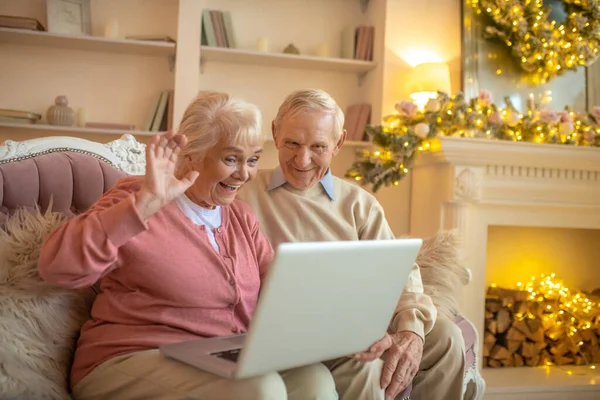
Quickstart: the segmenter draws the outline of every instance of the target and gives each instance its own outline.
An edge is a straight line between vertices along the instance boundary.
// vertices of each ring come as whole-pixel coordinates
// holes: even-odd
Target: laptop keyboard
[[[212,353],[210,354],[218,357],[226,359],[233,362],[237,362],[241,349],[233,349],[231,350],[224,351]]]

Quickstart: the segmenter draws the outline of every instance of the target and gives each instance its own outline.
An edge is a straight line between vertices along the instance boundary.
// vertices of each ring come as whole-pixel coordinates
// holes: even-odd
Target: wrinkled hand
[[[385,392],[386,399],[395,399],[412,381],[419,369],[423,351],[423,339],[413,332],[407,331],[402,331],[391,335],[392,345],[384,354],[384,364],[381,377],[381,385]]]
[[[174,173],[180,151],[187,143],[187,136],[172,132],[168,132],[161,136],[155,135],[148,144],[146,148],[146,172],[144,182],[142,188],[136,194],[136,206],[145,220],[175,198],[185,192],[194,182],[198,176],[198,172],[192,171],[185,176],[181,180],[175,177]]]
[[[381,357],[385,351],[389,349],[392,344],[392,340],[389,334],[386,333],[384,337],[369,347],[367,351],[355,354],[350,356],[352,358],[361,362],[368,362],[372,361]]]

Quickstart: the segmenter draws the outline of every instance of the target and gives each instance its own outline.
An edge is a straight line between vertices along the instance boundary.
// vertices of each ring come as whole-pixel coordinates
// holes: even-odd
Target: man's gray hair
[[[199,94],[188,106],[184,113],[178,132],[186,135],[189,143],[182,149],[177,168],[177,175],[183,175],[188,171],[181,171],[187,164],[186,159],[195,161],[203,159],[208,151],[220,143],[226,146],[233,146],[241,144],[260,145],[264,142],[264,137],[261,131],[262,127],[262,117],[258,107],[241,99],[231,97],[226,93],[206,91]]]
[[[339,140],[343,133],[344,119],[344,115],[341,109],[336,102],[327,92],[317,89],[301,89],[293,92],[286,97],[280,106],[277,114],[273,122],[274,126],[274,136],[276,136],[284,119],[292,116],[301,111],[314,111],[323,112],[330,115],[333,121],[333,136],[335,143]]]

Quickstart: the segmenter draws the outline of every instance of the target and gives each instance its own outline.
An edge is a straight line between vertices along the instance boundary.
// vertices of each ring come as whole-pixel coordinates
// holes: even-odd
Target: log
[[[529,309],[528,302],[524,301],[519,301],[521,302],[516,302],[513,307],[513,313],[517,316],[523,317],[524,316],[529,312]]]
[[[498,312],[496,316],[497,326],[497,333],[503,333],[510,327],[512,320],[511,322],[511,317],[510,312],[505,308],[501,308]]]
[[[490,358],[489,360],[488,358],[488,366],[495,368],[498,368],[502,366],[503,365],[499,362],[501,361],[495,360]]]
[[[569,352],[570,350],[570,346],[567,340],[563,339],[555,345],[550,347],[550,353],[557,357],[554,358],[559,358],[563,356]]]
[[[526,323],[528,327],[530,332],[534,332],[539,330],[542,326],[542,322],[538,319],[527,319]]]
[[[513,327],[511,327],[508,331],[506,335],[506,339],[508,340],[519,341],[523,342],[526,338],[526,335],[517,329]]]
[[[514,299],[514,301],[526,301],[529,295],[529,292],[519,290],[502,288],[500,287],[492,287],[488,287],[487,296],[491,296],[499,298],[510,297]]]
[[[546,331],[546,336],[548,337],[552,340],[559,340],[563,338],[565,334],[565,329],[562,325],[560,326],[559,327],[558,325],[553,327]]]
[[[514,366],[519,367],[524,366],[525,364],[525,362],[522,356],[518,354],[514,354],[513,357],[514,362]]]
[[[495,335],[497,332],[497,323],[496,319],[488,319],[490,320],[486,320],[486,329],[491,333]]]
[[[574,358],[570,357],[555,356],[553,359],[553,360],[556,365],[560,365],[560,366],[574,363]]]
[[[522,344],[521,351],[521,355],[524,357],[529,359],[539,355],[539,351],[536,347],[534,343],[530,342],[525,342],[523,343]]]
[[[505,360],[511,358],[512,358],[512,354],[510,353],[506,347],[498,345],[494,345],[492,349],[491,348],[489,356],[491,359],[500,360]]]
[[[528,366],[538,366],[539,364],[540,356],[538,355],[533,356],[535,357],[530,358],[526,358],[525,363]]]
[[[506,346],[508,350],[510,353],[514,353],[518,351],[521,346],[523,342],[521,341],[511,340],[507,340],[506,342]]]
[[[484,343],[491,343],[492,345],[495,344],[496,340],[497,340],[495,335],[489,332],[485,332],[484,339]]]
[[[507,367],[513,367],[515,366],[513,357],[511,356],[510,358],[503,360],[501,360],[502,366]]]
[[[502,308],[502,304],[500,300],[495,298],[490,298],[488,295],[485,302],[486,306],[486,310],[492,313],[496,313]]]
[[[542,350],[539,361],[538,365],[540,365],[540,366],[552,364],[552,357],[550,353],[546,350]]]

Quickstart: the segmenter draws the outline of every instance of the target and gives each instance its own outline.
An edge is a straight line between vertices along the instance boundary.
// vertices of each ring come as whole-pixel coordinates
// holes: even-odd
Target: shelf
[[[0,28],[0,42],[22,45],[28,45],[90,51],[140,55],[171,56],[175,56],[175,43],[106,38],[102,37],[88,36],[76,36],[20,29],[4,28]]]
[[[346,59],[278,53],[261,52],[228,48],[202,46],[200,54],[201,56],[201,72],[206,61],[220,62],[242,64],[250,64],[264,66],[319,70],[365,74],[377,66],[376,62]]]
[[[164,132],[137,131],[127,130],[105,129],[96,128],[74,127],[39,124],[29,124],[7,123],[0,123],[0,129],[5,128],[11,129],[34,130],[53,132],[93,134],[106,134],[117,135],[130,134],[136,136],[151,136],[164,133]]]

